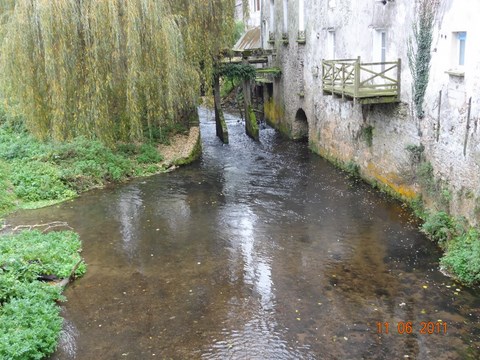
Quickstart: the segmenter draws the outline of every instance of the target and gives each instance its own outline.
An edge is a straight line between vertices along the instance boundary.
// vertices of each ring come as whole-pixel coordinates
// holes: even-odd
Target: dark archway
[[[301,107],[297,112],[295,118],[295,122],[294,120],[292,135],[295,140],[309,141],[308,140],[308,129],[309,131],[308,120],[305,112]]]

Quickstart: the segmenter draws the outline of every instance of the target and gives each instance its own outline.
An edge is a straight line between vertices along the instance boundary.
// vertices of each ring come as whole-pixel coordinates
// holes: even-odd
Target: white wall
[[[408,64],[407,42],[411,39],[415,10],[411,0],[388,1],[386,5],[373,0],[304,0],[306,41],[304,45],[296,42],[299,26],[299,0],[288,0],[288,45],[281,42],[283,18],[283,0],[274,0],[276,43],[268,44],[268,31],[272,31],[270,16],[264,16],[264,46],[277,49],[277,55],[272,57],[271,64],[282,67],[282,78],[274,83],[274,99],[283,112],[283,118],[277,127],[295,132],[295,114],[300,107],[308,116],[311,146],[322,154],[344,161],[353,161],[359,164],[365,176],[386,184],[398,192],[413,195],[408,191],[419,190],[418,183],[407,183],[401,173],[408,167],[409,158],[405,146],[424,144],[426,159],[433,164],[435,176],[442,180],[451,197],[449,209],[452,213],[465,216],[473,222],[480,223],[480,127],[479,121],[480,115],[480,28],[477,17],[480,12],[480,1],[469,1],[467,7],[464,1],[444,0],[439,10],[434,33],[430,78],[424,105],[426,116],[421,121],[412,114],[412,78]],[[379,61],[380,52],[379,39],[381,31],[386,31],[386,61],[402,60],[401,103],[396,105],[380,105],[364,106],[323,94],[321,86],[321,64],[323,58],[355,58],[360,56],[363,61]],[[465,51],[465,66],[456,65],[458,55],[457,41],[454,32],[467,32]],[[373,146],[369,148],[361,138],[361,130],[366,126],[373,126]],[[467,127],[468,101],[472,96],[472,102],[465,157],[463,151]],[[263,14],[270,14],[270,0],[263,3]],[[332,31],[335,35],[335,53],[332,54]],[[440,103],[440,131],[437,127]],[[442,94],[441,103],[438,96],[441,90]],[[305,96],[300,95],[302,87]]]

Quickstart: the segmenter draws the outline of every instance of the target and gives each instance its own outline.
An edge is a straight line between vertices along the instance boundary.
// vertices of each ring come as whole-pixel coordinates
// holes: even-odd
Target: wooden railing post
[[[398,102],[400,102],[401,92],[401,60],[402,59],[398,58],[397,71],[397,98]]]
[[[331,80],[332,96],[333,94],[334,86],[336,73],[335,72],[336,66],[334,61],[333,60],[331,64],[332,70],[332,76]]]
[[[326,60],[322,59],[322,78],[321,76],[322,82],[322,88],[324,91],[325,87],[325,61]]]
[[[356,61],[354,67],[355,65],[354,76],[354,99],[356,99],[357,98],[359,94],[360,76],[360,56],[359,56]]]

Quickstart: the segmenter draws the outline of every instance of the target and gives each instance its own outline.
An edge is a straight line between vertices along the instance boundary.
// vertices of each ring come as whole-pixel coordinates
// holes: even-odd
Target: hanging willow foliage
[[[178,121],[178,117],[196,104],[201,74],[206,79],[211,72],[211,58],[223,45],[223,37],[217,32],[228,30],[223,19],[233,17],[233,6],[229,8],[230,0],[205,1],[201,0],[188,1],[186,8],[172,7],[168,1],[144,0],[18,0],[6,26],[2,47],[2,65],[3,88],[5,95],[17,102],[26,118],[28,129],[39,138],[69,139],[79,135],[97,138],[112,146],[116,141],[135,141],[151,135],[163,126]],[[199,63],[205,66],[199,69]]]

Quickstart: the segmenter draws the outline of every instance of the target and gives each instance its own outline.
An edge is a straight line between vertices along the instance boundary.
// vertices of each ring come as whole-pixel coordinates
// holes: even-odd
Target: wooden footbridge
[[[391,103],[400,101],[401,67],[401,59],[394,62],[382,62],[362,63],[360,57],[356,59],[322,60],[322,84],[324,94],[337,95],[361,104]]]

